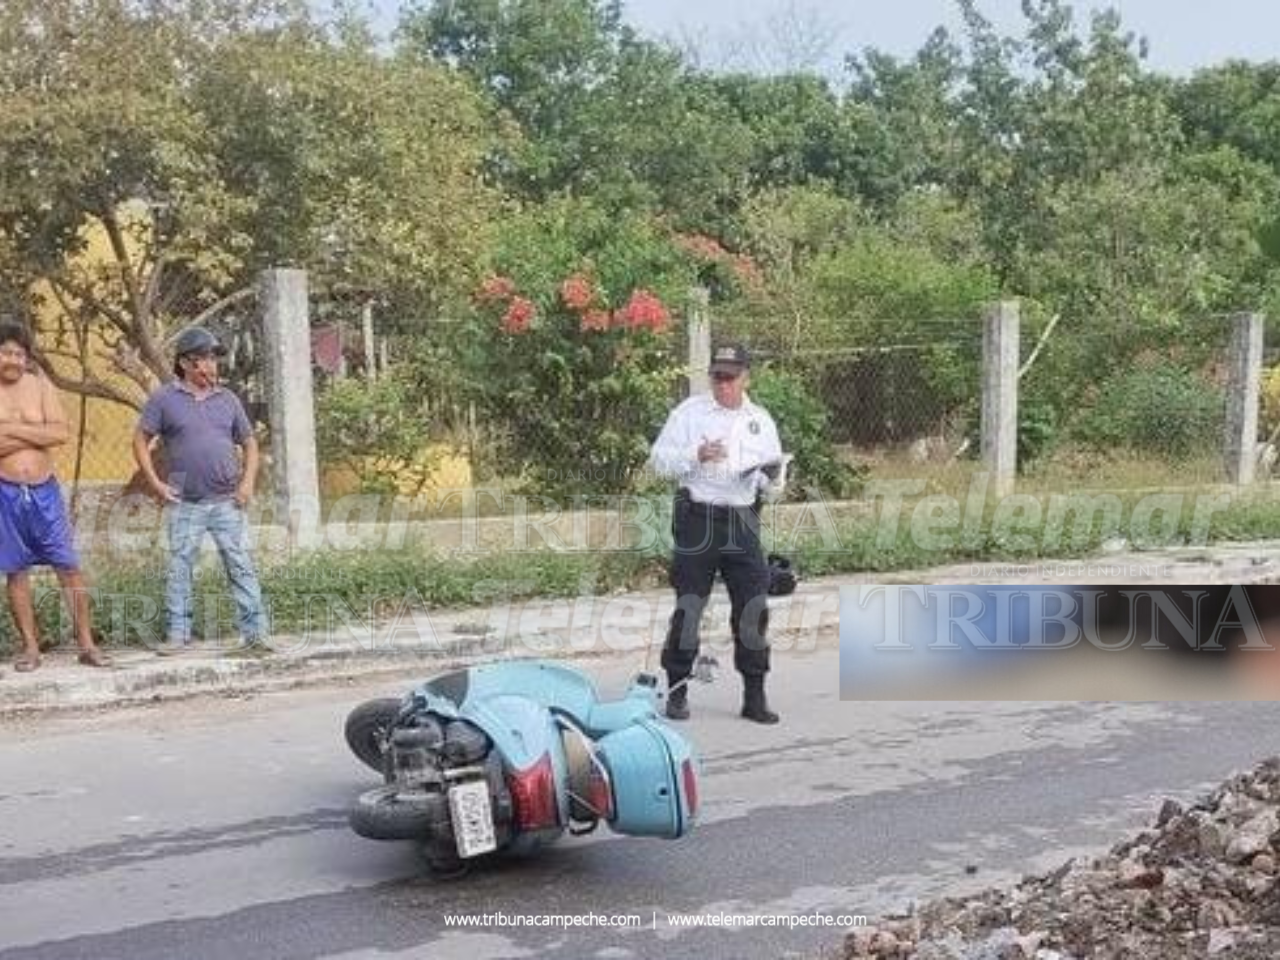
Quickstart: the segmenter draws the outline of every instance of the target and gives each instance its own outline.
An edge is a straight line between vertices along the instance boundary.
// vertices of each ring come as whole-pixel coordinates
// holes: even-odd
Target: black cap
[[[174,344],[174,352],[177,357],[193,354],[206,354],[225,355],[227,351],[214,334],[202,327],[191,327],[182,331],[177,337]]]
[[[724,344],[713,349],[709,369],[709,373],[725,372],[735,374],[740,373],[750,365],[749,355],[745,347],[740,344]]]

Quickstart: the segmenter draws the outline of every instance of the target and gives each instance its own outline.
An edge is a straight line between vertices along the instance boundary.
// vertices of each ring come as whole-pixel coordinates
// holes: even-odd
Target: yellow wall
[[[132,407],[96,398],[88,398],[84,405],[85,432],[80,475],[82,480],[124,483],[132,475],[134,468],[130,445],[137,412]],[[61,306],[42,281],[36,288],[38,342],[46,349],[76,350],[75,342],[55,343]],[[57,451],[56,462],[59,475],[67,482],[73,478],[81,421],[81,397],[72,391],[59,391],[63,406],[72,424],[72,441]],[[95,355],[107,349],[97,330],[91,337],[89,367],[95,376],[140,401],[144,392],[131,379],[116,371],[111,363]],[[91,269],[99,265],[114,266],[115,260],[101,225],[94,224],[83,232],[86,247],[75,266]],[[67,378],[81,379],[80,364],[74,360],[54,357],[53,364]]]
[[[423,495],[437,491],[472,487],[473,479],[469,460],[445,444],[432,444],[423,449],[417,463],[411,464],[373,458],[368,459],[367,468],[370,475],[394,477],[396,492],[404,496]],[[322,469],[320,479],[321,494],[330,499],[361,492],[360,474],[345,465],[328,465]]]
[[[134,467],[130,446],[136,414],[132,409],[117,404],[92,398],[85,402],[85,434],[79,475],[82,480],[118,483],[125,483],[133,473]],[[55,459],[59,476],[69,483],[75,475],[75,460],[80,441],[80,397],[63,391],[63,404],[72,423],[72,440],[57,452]]]
[[[123,484],[129,480],[135,469],[131,451],[132,436],[138,412],[130,406],[96,398],[82,399],[78,393],[61,391],[61,401],[72,426],[71,441],[55,453],[58,473],[65,482],[73,480],[80,435],[82,408],[85,431],[79,476],[83,481]],[[379,464],[380,471],[399,476],[401,492],[408,494],[439,488],[465,487],[471,484],[471,467],[466,458],[444,448],[432,446],[423,451],[423,462],[415,467],[402,464]],[[141,402],[145,398],[140,387],[130,378],[116,371],[109,361],[97,355],[107,350],[99,328],[91,336],[89,367],[95,376]],[[41,346],[53,349],[74,349],[74,345],[54,343],[62,308],[44,283],[35,289],[39,315],[37,325]],[[114,268],[116,260],[101,225],[95,224],[84,230],[85,249],[76,266],[89,269]],[[330,497],[358,489],[358,478],[350,471],[334,466],[322,471],[322,487]],[[79,363],[71,359],[53,358],[59,372],[72,379],[81,379]]]

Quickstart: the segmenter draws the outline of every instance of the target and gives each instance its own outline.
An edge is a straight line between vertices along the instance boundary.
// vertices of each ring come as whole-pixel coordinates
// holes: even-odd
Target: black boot
[[[669,690],[666,708],[666,717],[675,720],[685,720],[689,718],[690,712],[687,703],[687,694],[688,686],[687,682],[669,682]]]
[[[773,712],[768,708],[764,689],[764,675],[746,675],[744,679],[744,697],[741,715],[745,718],[761,724],[777,724],[780,719],[779,715]]]

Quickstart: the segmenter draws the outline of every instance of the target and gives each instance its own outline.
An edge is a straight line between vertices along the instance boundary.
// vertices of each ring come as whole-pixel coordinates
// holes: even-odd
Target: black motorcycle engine
[[[457,864],[457,850],[448,797],[451,786],[480,778],[487,782],[491,799],[494,826],[499,844],[507,844],[512,834],[515,813],[501,755],[484,731],[466,720],[446,717],[423,709],[402,717],[390,735],[384,756],[386,784],[394,788],[402,804],[411,804],[418,812],[411,834],[423,841],[426,858],[440,869]]]
[[[392,733],[390,741],[388,780],[405,788],[420,789],[430,789],[443,783],[443,777],[439,761],[439,750],[444,740],[439,725],[428,717],[428,722],[421,725],[399,727]]]
[[[475,764],[481,761],[488,755],[490,748],[489,739],[485,733],[472,724],[462,720],[453,720],[445,728],[442,752],[448,766],[463,766]]]
[[[405,788],[429,789],[442,787],[449,778],[448,772],[460,768],[482,764],[490,754],[491,744],[487,735],[472,723],[458,719],[445,719],[429,713],[421,713],[403,722],[391,733],[388,760],[387,781]]]

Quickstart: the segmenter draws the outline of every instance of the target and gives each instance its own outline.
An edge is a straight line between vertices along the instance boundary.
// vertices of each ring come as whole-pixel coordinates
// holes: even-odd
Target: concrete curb
[[[373,645],[356,642],[329,642],[322,646],[308,645],[300,638],[282,636],[272,640],[277,652],[259,658],[230,654],[216,647],[161,658],[143,648],[112,652],[114,668],[98,669],[77,665],[72,650],[48,653],[38,671],[22,674],[6,669],[0,677],[0,718],[36,714],[147,704],[206,696],[231,696],[402,672],[408,684],[456,665],[501,659],[544,656],[567,660],[633,657],[637,668],[657,669],[659,640],[650,628],[648,641],[639,636],[624,644],[601,642],[598,638],[619,626],[604,616],[565,632],[502,636],[479,629],[462,617],[432,617],[434,637],[388,637]],[[727,609],[712,607],[703,631],[704,647],[710,652],[732,645],[727,626]],[[790,604],[789,598],[770,605],[780,615]],[[630,596],[638,602],[652,601],[654,597],[639,594]],[[831,587],[808,590],[821,599]]]
[[[161,659],[144,650],[112,653],[117,665],[112,669],[89,669],[76,664],[71,654],[46,656],[44,665],[32,675],[7,672],[0,681],[0,716],[150,703],[208,695],[231,695],[306,684],[333,679],[350,678],[421,666],[433,671],[446,662],[480,655],[475,641],[464,641],[432,649],[403,647],[381,651],[336,650],[309,656],[274,655],[260,659],[225,656],[216,653],[188,654]]]

